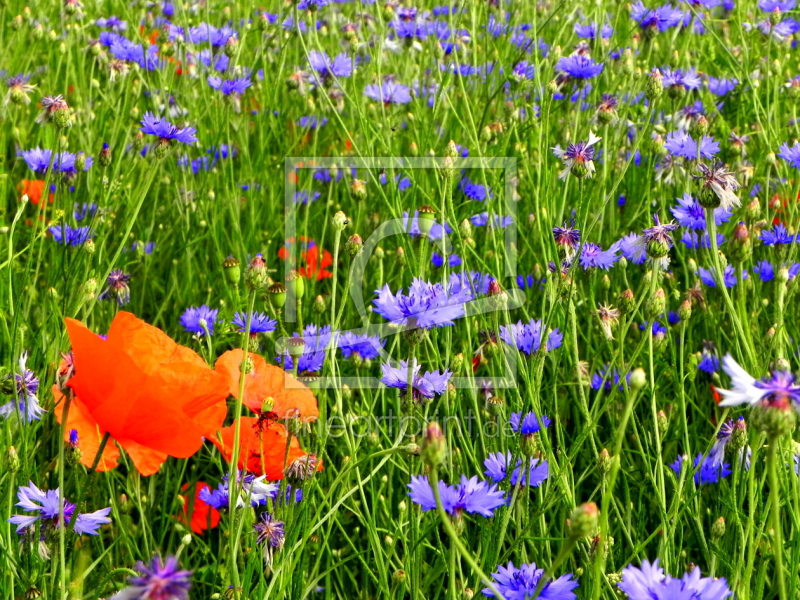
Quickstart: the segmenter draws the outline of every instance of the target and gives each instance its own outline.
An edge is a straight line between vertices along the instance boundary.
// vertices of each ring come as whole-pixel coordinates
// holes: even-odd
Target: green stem
[[[58,467],[59,491],[59,521],[60,581],[61,597],[67,599],[66,568],[65,547],[67,530],[64,518],[65,499],[66,493],[64,486],[65,454],[65,437],[70,406],[72,399],[72,391],[67,396],[62,414],[61,433],[61,439],[59,444]]]
[[[778,447],[780,443],[780,438],[771,440],[768,449],[767,464],[770,489],[771,514],[773,533],[773,545],[778,592],[778,599],[783,600],[788,600],[783,569],[783,554],[782,525],[780,517],[780,490],[777,473]]]

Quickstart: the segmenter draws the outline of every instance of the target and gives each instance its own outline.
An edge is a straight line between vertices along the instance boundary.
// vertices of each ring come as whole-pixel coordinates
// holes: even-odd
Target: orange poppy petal
[[[282,480],[285,466],[306,454],[301,447],[299,441],[295,436],[291,436],[281,423],[267,421],[259,424],[256,417],[241,417],[239,451],[237,467],[259,475],[266,475],[267,480]],[[226,461],[231,462],[235,432],[235,423],[222,429],[211,440],[219,449]]]
[[[70,404],[64,436],[64,441],[69,441],[70,430],[75,429],[78,433],[78,446],[81,452],[81,463],[89,469],[93,465],[104,433],[85,408],[78,398],[74,397]],[[105,447],[101,458],[98,462],[96,470],[100,472],[111,470],[117,466],[120,453],[113,440],[109,439]],[[66,405],[66,398],[55,384],[52,389],[56,404],[54,411],[57,422],[62,423],[64,409]]]
[[[302,383],[279,367],[267,364],[264,358],[254,353],[248,353],[254,368],[245,375],[245,383],[243,403],[256,413],[260,413],[265,399],[272,398],[273,404],[271,411],[276,413],[278,419],[299,417],[303,421],[315,420],[319,415],[317,401],[313,393]],[[222,374],[227,381],[229,394],[237,398],[239,392],[240,376],[240,367],[244,354],[241,349],[234,349],[223,354],[216,362],[215,370]]]
[[[138,472],[143,476],[153,475],[159,471],[161,466],[166,460],[168,456],[167,454],[144,446],[131,440],[119,440],[118,443],[124,449],[131,459]]]

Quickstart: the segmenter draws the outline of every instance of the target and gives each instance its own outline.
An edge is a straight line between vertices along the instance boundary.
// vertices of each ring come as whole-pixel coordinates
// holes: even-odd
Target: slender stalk
[[[65,554],[66,534],[67,530],[64,518],[65,498],[66,493],[64,486],[65,456],[65,436],[67,429],[68,417],[73,395],[71,389],[66,398],[62,414],[62,421],[60,430],[61,438],[59,445],[58,458],[59,502],[59,549],[60,579],[61,598],[67,599],[66,568],[66,559]]]
[[[769,496],[771,517],[773,532],[773,549],[778,592],[778,599],[783,600],[788,599],[783,568],[783,554],[782,525],[780,515],[780,488],[777,475],[778,448],[780,443],[780,438],[770,441],[768,449],[767,462],[768,475],[770,488]]]

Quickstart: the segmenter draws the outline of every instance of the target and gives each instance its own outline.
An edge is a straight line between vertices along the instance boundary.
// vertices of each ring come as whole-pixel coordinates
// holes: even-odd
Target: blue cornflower
[[[668,133],[664,146],[667,151],[674,156],[682,157],[693,160],[697,159],[698,153],[698,144],[689,134],[682,130]],[[703,136],[700,142],[700,156],[707,159],[713,158],[720,150],[719,143],[709,136]]]
[[[35,515],[14,515],[7,521],[17,526],[16,533],[21,534],[38,522],[44,529],[63,529],[65,525],[59,523],[61,503],[60,489],[44,491],[38,488],[32,481],[28,486],[20,486],[17,495],[19,502],[15,505]],[[77,534],[97,535],[97,530],[100,526],[112,522],[107,516],[111,511],[110,507],[90,513],[79,514],[75,523],[74,530]],[[70,523],[75,511],[75,505],[65,500],[62,505],[65,524]]]
[[[681,241],[687,248],[692,250],[697,249],[707,249],[712,247],[709,234],[707,233],[699,234],[693,231],[685,231],[681,237]],[[717,247],[721,246],[725,239],[724,235],[720,233],[717,233]]]
[[[587,79],[595,77],[603,71],[604,64],[600,63],[594,63],[590,57],[582,54],[572,55],[573,56],[561,57],[554,68],[563,75],[576,79]]]
[[[731,265],[727,265],[723,271],[723,278],[726,289],[735,286],[738,282],[735,266]],[[716,276],[716,272],[699,267],[697,273],[703,283],[710,287],[717,287]],[[748,275],[746,271],[743,271],[742,276],[743,279],[747,279]]]
[[[537,487],[549,477],[549,466],[547,462],[532,458],[529,463],[529,471],[527,475],[521,473],[523,462],[520,458],[514,461],[510,452],[496,452],[491,454],[484,461],[485,470],[484,474],[495,482],[499,483],[507,479],[511,464],[515,465],[510,477],[510,484],[515,487],[518,483],[532,487]]]
[[[663,32],[667,31],[669,28],[678,26],[682,21],[684,17],[684,13],[670,5],[666,4],[654,9],[647,9],[640,0],[631,6],[631,18],[639,24],[641,28],[653,33],[658,31]]]
[[[293,200],[294,204],[306,205],[317,200],[317,199],[321,197],[321,192],[313,192],[311,195],[307,190],[296,191],[294,195]]]
[[[717,96],[721,97],[726,95],[734,90],[738,84],[738,80],[734,78],[730,79],[709,77],[707,81],[708,88],[711,93]]]
[[[539,290],[543,290],[546,283],[546,278],[541,278],[539,279],[535,278],[533,274],[530,274],[526,276],[518,275],[516,279],[517,287],[522,290],[533,289],[534,286],[538,286]]]
[[[520,320],[518,323],[500,327],[500,337],[507,344],[528,355],[535,354],[539,351],[542,345],[544,331],[542,320],[531,319],[527,324]],[[547,352],[553,351],[562,345],[563,335],[557,327],[546,336],[545,348]]]
[[[130,292],[129,285],[131,276],[120,269],[115,269],[110,272],[106,281],[106,288],[98,296],[98,300],[115,299],[119,306],[123,306],[130,301]]]
[[[52,156],[52,151],[48,149],[44,149],[37,147],[32,149],[20,151],[19,154],[25,161],[28,167],[33,171],[37,173],[44,173],[48,170]]]
[[[328,6],[328,0],[301,0],[297,6],[298,10],[304,10],[315,11],[319,8],[323,7]]]
[[[775,268],[769,261],[761,260],[753,268],[753,272],[758,275],[762,282],[767,282],[772,281],[775,277]],[[792,263],[788,268],[788,278],[791,282],[800,272],[800,263]],[[782,265],[777,268],[784,268],[787,265]]]
[[[215,76],[209,76],[207,79],[209,86],[216,90],[220,91],[224,95],[243,95],[252,84],[251,80],[248,78],[241,78],[233,80],[223,80],[219,77]]]
[[[106,18],[100,18],[96,19],[95,24],[98,27],[111,29],[112,31],[119,32],[125,31],[127,28],[127,23],[114,15]]]
[[[551,421],[545,414],[540,418],[533,412],[523,413],[512,413],[509,419],[509,423],[513,432],[517,433],[522,436],[531,436],[538,432],[543,428],[550,427]]]
[[[578,247],[580,240],[580,230],[567,226],[565,223],[563,227],[554,227],[552,230],[556,245],[566,254],[568,258],[572,256],[572,254]]]
[[[513,224],[514,222],[512,216],[493,215],[493,219],[491,221],[492,225],[496,228],[503,229]],[[489,225],[490,221],[488,211],[471,216],[469,219],[472,226],[484,226]]]
[[[437,395],[442,395],[447,389],[447,385],[452,374],[448,369],[440,373],[438,369],[432,372],[428,371],[420,375],[421,366],[415,359],[413,363],[411,380],[412,388],[412,399],[420,403],[424,403]],[[409,380],[409,361],[399,361],[397,368],[385,363],[381,365],[382,376],[379,380],[386,386],[399,389],[402,396],[406,397]]]
[[[767,13],[780,12],[787,12],[795,9],[796,4],[796,0],[759,0],[758,5],[759,9]]]
[[[663,337],[666,335],[667,331],[666,327],[659,322],[655,321],[650,325],[649,321],[644,321],[639,327],[640,330],[645,331],[649,328],[651,332],[654,337]]]
[[[48,228],[48,230],[56,242],[62,245],[80,246],[95,236],[89,226],[72,227],[65,223],[57,225],[54,225]]]
[[[788,162],[793,167],[800,169],[800,144],[796,144],[791,148],[785,143],[780,146],[778,156]]]
[[[720,368],[720,361],[715,351],[713,343],[709,342],[703,342],[703,349],[701,353],[701,359],[698,364],[698,369],[710,375],[712,375],[718,372]]]
[[[679,205],[671,208],[670,210],[680,226],[698,230],[702,230],[706,229],[706,218],[705,209],[688,193],[684,193],[683,197],[676,199]],[[732,216],[732,211],[728,208],[720,206],[714,210],[715,223],[718,226],[729,221]]]
[[[473,295],[469,288],[462,287],[456,291],[451,283],[445,287],[438,283],[432,284],[415,277],[406,295],[399,291],[394,295],[390,290],[388,284],[376,291],[377,297],[373,302],[376,312],[392,323],[428,329],[441,326],[454,325],[454,320],[463,317],[465,313],[465,303],[471,300]]]
[[[139,562],[134,566],[139,575],[128,578],[128,586],[109,599],[112,600],[188,600],[188,594],[191,587],[191,571],[180,570],[177,557],[169,557],[165,562],[158,556],[154,556],[150,564]]]
[[[354,68],[353,58],[348,57],[347,53],[340,53],[335,58],[331,59],[326,53],[312,50],[309,54],[309,62],[318,79],[319,83],[323,84],[329,82],[332,77],[341,78],[348,77],[352,75]]]
[[[305,326],[302,334],[295,332],[292,337],[304,339],[303,352],[298,361],[297,369],[299,373],[311,372],[315,373],[321,371],[324,363],[325,355],[331,339],[331,326],[327,325],[321,328],[313,324]],[[275,359],[287,371],[294,369],[294,361],[286,349]]]
[[[489,288],[496,279],[491,275],[475,271],[468,272],[463,271],[459,273],[451,273],[449,277],[449,282],[451,286],[451,293],[455,294],[465,289],[471,294],[475,296],[486,296],[489,292]]]
[[[77,203],[74,204],[75,208],[73,212],[73,216],[75,220],[79,222],[85,219],[94,217],[98,210],[98,206],[94,203],[85,203],[85,202],[80,205]]]
[[[625,385],[622,381],[619,371],[615,368],[609,372],[609,364],[594,372],[591,378],[591,388],[596,391],[601,389],[607,393],[611,391],[615,385],[620,390],[624,390]],[[631,375],[629,371],[625,375],[625,380],[629,385]]]
[[[610,269],[619,258],[617,245],[613,245],[608,250],[604,251],[600,245],[592,243],[585,243],[582,248],[579,261],[584,270],[594,267],[606,270]]]
[[[574,30],[578,37],[586,39],[594,40],[599,37],[603,39],[609,39],[613,33],[613,27],[609,24],[603,24],[602,26],[595,22],[587,24],[575,23]]]
[[[435,250],[432,254],[431,262],[433,266],[437,268],[441,268],[444,264],[444,257]],[[459,266],[462,264],[462,260],[460,256],[456,254],[447,254],[448,263],[449,267],[454,268]]]
[[[698,566],[678,579],[665,574],[663,569],[658,566],[658,559],[652,563],[644,559],[640,568],[629,565],[622,571],[623,579],[617,586],[628,596],[629,600],[651,600],[655,598],[670,598],[674,600],[722,600],[733,595],[725,578],[702,578]]]
[[[495,587],[507,600],[526,600],[534,597],[535,592],[539,591],[538,599],[547,600],[575,600],[577,596],[572,590],[578,587],[578,582],[573,579],[573,574],[567,574],[548,582],[539,590],[540,579],[544,576],[546,570],[538,568],[535,563],[523,564],[518,568],[510,561],[507,566],[498,566],[496,573],[492,573],[492,577],[495,581]],[[481,592],[486,596],[494,598],[495,594],[489,588],[485,588]]]
[[[386,81],[380,84],[372,84],[365,86],[364,95],[377,102],[381,102],[385,104],[406,104],[410,103],[412,99],[410,89],[406,86],[394,81]]]
[[[468,199],[478,201],[485,201],[494,196],[489,186],[484,186],[484,185],[472,182],[470,178],[465,175],[459,182],[457,187]]]
[[[530,80],[534,79],[535,73],[534,65],[525,61],[519,61],[514,67],[511,77],[516,81]]]
[[[154,116],[153,113],[148,111],[141,122],[141,131],[146,134],[154,135],[160,138],[161,142],[168,143],[174,140],[188,144],[194,144],[197,140],[196,133],[196,129],[192,127],[179,128],[162,118]]]
[[[494,484],[490,484],[484,481],[479,481],[477,477],[468,478],[463,474],[459,484],[449,485],[440,480],[437,485],[444,510],[452,516],[460,516],[463,512],[480,514],[485,517],[491,517],[495,510],[506,503],[505,493]],[[412,476],[409,486],[409,495],[412,501],[417,504],[425,511],[435,510],[437,506],[433,490],[427,476]]]
[[[775,225],[774,230],[763,230],[759,236],[763,243],[763,244],[767,246],[791,243],[795,241],[795,236],[788,233],[786,227],[781,223]]]
[[[737,435],[740,438],[746,438],[747,434],[746,432],[747,426],[743,416],[739,416],[735,421],[732,418],[723,423],[717,434],[717,438],[708,454],[708,461],[714,466],[721,469],[725,468],[724,460],[727,446]],[[737,451],[737,458],[739,465],[749,470],[751,463],[752,449],[748,446],[743,447],[739,447]]]
[[[253,335],[275,331],[278,322],[262,312],[253,312],[250,324],[250,334]],[[232,322],[236,329],[240,333],[245,333],[247,329],[247,314],[244,312],[235,312]]]
[[[689,69],[685,72],[680,69],[672,70],[668,68],[664,68],[662,72],[663,76],[663,84],[665,89],[689,91],[698,89],[701,85],[702,81],[694,69]]]
[[[362,360],[367,360],[376,358],[380,356],[380,350],[385,344],[386,340],[376,335],[372,336],[368,334],[358,335],[348,331],[344,333],[337,338],[337,347],[342,350],[343,358],[349,358],[354,355],[358,355]]]
[[[186,309],[180,318],[179,321],[186,331],[192,333],[202,336],[206,335],[213,335],[214,331],[214,327],[218,313],[218,309],[210,309],[206,304],[199,307],[190,307]]]
[[[282,548],[285,541],[285,523],[276,519],[271,513],[263,512],[260,516],[260,520],[253,525],[253,530],[257,533],[256,543],[263,546],[263,554],[268,563],[271,563],[273,552]]]
[[[5,404],[0,407],[0,415],[7,419],[13,414],[19,414],[23,422],[30,423],[34,420],[40,420],[42,415],[45,411],[41,406],[37,396],[39,388],[40,381],[34,372],[28,369],[26,364],[28,356],[27,352],[22,352],[18,362],[19,372],[4,376],[0,381],[8,381],[13,379],[12,387],[16,390],[15,399]]]
[[[698,454],[694,460],[694,480],[697,485],[715,484],[732,473],[727,463],[719,465],[716,461],[707,457],[702,454]],[[669,466],[679,477],[684,464],[690,459],[685,454],[677,458],[675,462]]]

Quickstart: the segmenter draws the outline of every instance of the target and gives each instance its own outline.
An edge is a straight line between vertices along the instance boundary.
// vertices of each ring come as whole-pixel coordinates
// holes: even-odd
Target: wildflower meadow
[[[0,0],[0,141],[0,598],[11,600],[363,599],[648,600],[800,600],[800,381],[800,324],[797,293],[800,270],[800,11],[795,0],[704,0],[579,2],[570,0]]]

